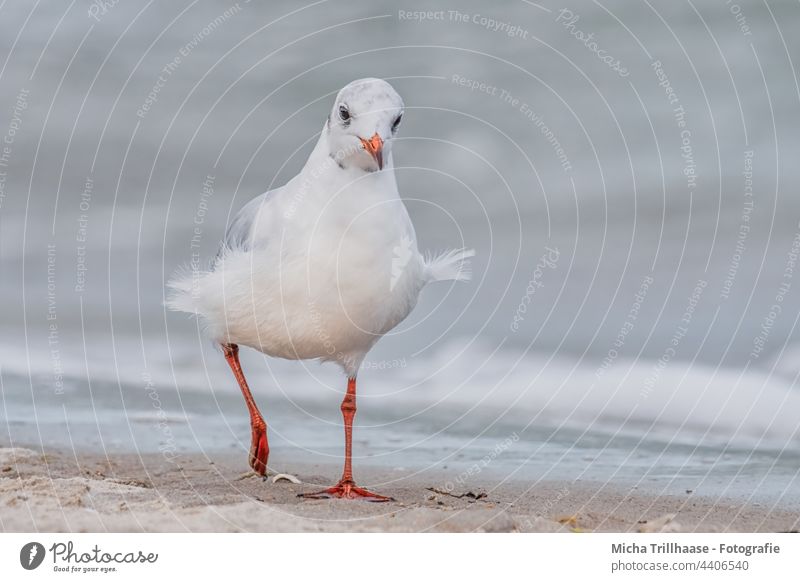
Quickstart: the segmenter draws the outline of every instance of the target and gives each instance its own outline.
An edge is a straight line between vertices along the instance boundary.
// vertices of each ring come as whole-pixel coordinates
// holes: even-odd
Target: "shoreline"
[[[343,500],[301,500],[296,495],[333,485],[341,469],[334,464],[288,463],[281,469],[298,477],[302,483],[264,481],[249,470],[240,454],[182,455],[178,464],[159,454],[118,454],[109,459],[101,454],[51,449],[42,453],[31,448],[0,448],[0,530],[7,532],[55,531],[60,532],[202,532],[230,531],[249,532],[591,532],[782,532],[798,530],[800,515],[794,508],[773,508],[768,504],[698,496],[656,495],[607,484],[560,482],[509,481],[501,484],[488,478],[454,486],[428,471],[415,473],[358,465],[355,472],[359,483],[396,499],[386,503]]]

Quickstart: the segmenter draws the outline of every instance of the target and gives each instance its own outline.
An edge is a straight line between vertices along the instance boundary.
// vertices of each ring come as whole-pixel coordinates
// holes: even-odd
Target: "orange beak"
[[[384,143],[381,137],[376,133],[368,140],[359,137],[364,148],[375,160],[378,166],[379,170],[383,170],[383,157],[382,152]]]

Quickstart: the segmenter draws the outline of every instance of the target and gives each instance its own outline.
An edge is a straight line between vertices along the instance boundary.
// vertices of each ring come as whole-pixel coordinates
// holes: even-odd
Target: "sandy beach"
[[[302,483],[264,481],[251,472],[244,472],[240,457],[181,456],[179,464],[158,454],[106,456],[18,447],[0,449],[0,528],[7,532],[33,531],[114,532],[478,532],[677,532],[746,531],[781,532],[797,530],[800,517],[796,510],[700,497],[687,492],[685,496],[656,496],[589,483],[471,481],[469,487],[456,487],[424,473],[413,475],[359,466],[357,476],[362,483],[397,499],[393,502],[375,504],[358,501],[298,499],[297,494],[331,484],[339,474],[335,465],[299,465],[287,467]]]

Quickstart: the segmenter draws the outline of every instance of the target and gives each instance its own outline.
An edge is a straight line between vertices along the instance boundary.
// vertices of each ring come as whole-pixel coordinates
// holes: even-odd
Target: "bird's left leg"
[[[339,482],[334,486],[317,492],[297,495],[299,497],[317,499],[321,499],[333,497],[350,499],[363,498],[370,501],[379,502],[392,501],[393,498],[377,494],[356,485],[353,478],[352,469],[352,440],[353,422],[356,410],[356,378],[351,376],[348,380],[347,391],[341,406],[344,421],[345,441],[345,458],[343,474]]]

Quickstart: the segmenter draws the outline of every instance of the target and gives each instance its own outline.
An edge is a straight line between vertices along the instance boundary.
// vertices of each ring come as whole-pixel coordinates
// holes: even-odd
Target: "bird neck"
[[[373,182],[388,192],[397,191],[397,187],[394,172],[393,160],[391,152],[385,157],[383,171],[369,172],[357,167],[344,165],[331,154],[331,149],[328,139],[327,127],[324,127],[322,132],[301,173],[306,176],[312,176],[316,179],[323,180],[330,184],[344,184],[356,181],[363,182]]]

